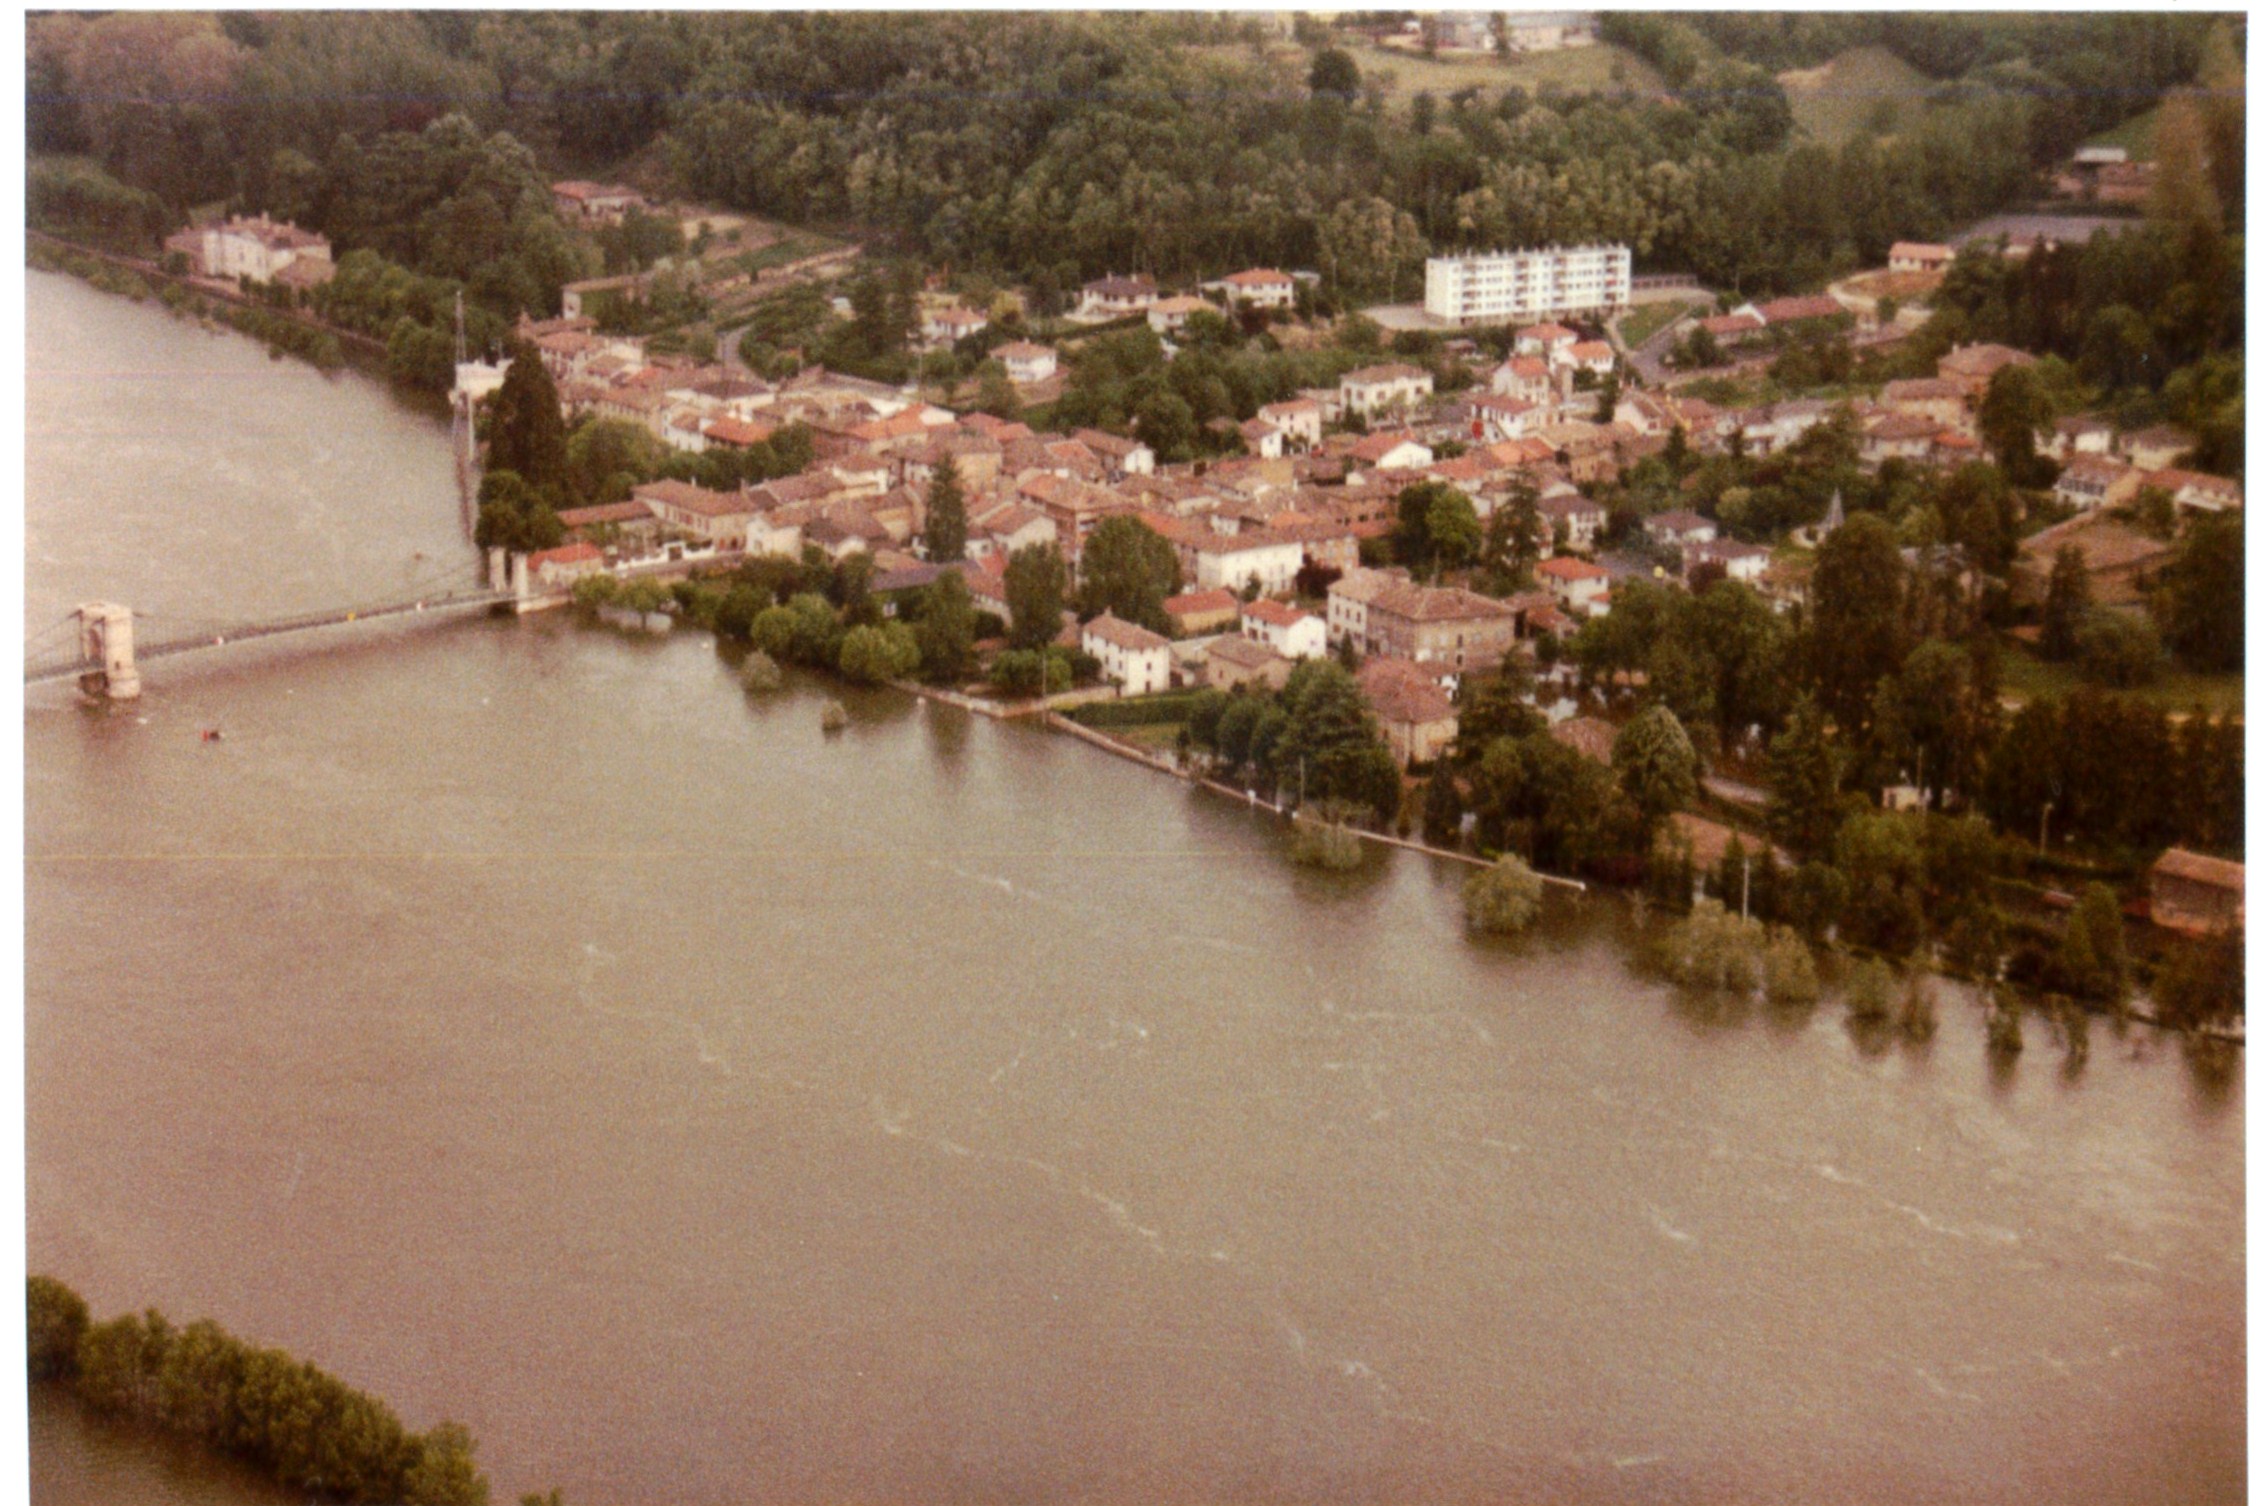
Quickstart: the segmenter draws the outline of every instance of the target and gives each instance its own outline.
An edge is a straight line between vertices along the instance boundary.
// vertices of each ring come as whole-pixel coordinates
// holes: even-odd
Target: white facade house
[[[1427,260],[1425,309],[1430,316],[1456,326],[1578,315],[1595,316],[1613,313],[1629,305],[1631,275],[1631,249],[1621,244],[1504,251]]]
[[[1241,612],[1242,634],[1265,644],[1285,658],[1300,659],[1321,656],[1326,650],[1326,620],[1316,614],[1278,601],[1263,599],[1247,605]]]
[[[1020,340],[998,347],[992,354],[1003,363],[1008,379],[1016,384],[1030,384],[1047,380],[1056,374],[1058,367],[1056,352],[1050,347]]]
[[[201,261],[205,276],[271,281],[293,264],[305,264],[318,274],[310,280],[325,280],[331,269],[331,247],[326,238],[284,222],[276,222],[262,215],[254,218],[239,217],[207,228],[202,232]]]
[[[990,322],[985,316],[965,308],[939,308],[927,313],[922,320],[921,332],[928,345],[945,346],[985,330]]]
[[[1273,269],[1259,268],[1232,273],[1222,280],[1229,298],[1235,303],[1270,309],[1292,308],[1295,297],[1295,280],[1288,274]]]
[[[1434,377],[1425,368],[1399,363],[1357,369],[1342,376],[1339,386],[1340,400],[1345,411],[1367,417],[1385,411],[1405,411],[1434,392]]]
[[[1105,677],[1121,685],[1124,695],[1137,696],[1169,688],[1172,657],[1168,639],[1107,612],[1081,628],[1082,650],[1098,660]]]
[[[1145,311],[1149,327],[1157,333],[1170,334],[1178,332],[1193,315],[1205,312],[1215,314],[1221,313],[1215,306],[1200,298],[1189,296],[1175,296],[1154,301]]]
[[[1202,589],[1221,587],[1242,594],[1252,582],[1268,594],[1288,591],[1305,563],[1302,542],[1257,530],[1230,534],[1202,533],[1189,540],[1195,587]]]
[[[1304,450],[1314,449],[1321,443],[1323,410],[1316,401],[1298,398],[1265,405],[1258,410],[1257,418],[1281,431],[1287,445]]]

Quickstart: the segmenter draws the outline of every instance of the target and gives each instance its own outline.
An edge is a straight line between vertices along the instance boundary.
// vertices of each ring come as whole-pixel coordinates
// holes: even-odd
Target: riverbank
[[[388,377],[388,350],[384,341],[325,321],[302,308],[281,306],[249,295],[227,281],[168,272],[161,263],[95,248],[43,231],[27,230],[27,265],[76,277],[103,291],[137,300],[152,295],[175,316],[215,322],[327,373],[350,363],[372,376]],[[225,305],[234,313],[212,311],[206,300]],[[334,343],[334,352],[321,347],[323,339]]]

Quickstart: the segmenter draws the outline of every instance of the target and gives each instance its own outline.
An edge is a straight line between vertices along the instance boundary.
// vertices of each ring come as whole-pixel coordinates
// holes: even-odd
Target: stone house
[[[1365,659],[1357,671],[1357,680],[1375,717],[1383,737],[1399,765],[1427,764],[1445,754],[1458,733],[1458,719],[1451,699],[1434,676],[1414,663],[1383,656]]]
[[[1121,686],[1125,695],[1134,696],[1167,689],[1170,682],[1171,655],[1168,639],[1107,612],[1080,628],[1081,649],[1098,660],[1106,678]]]

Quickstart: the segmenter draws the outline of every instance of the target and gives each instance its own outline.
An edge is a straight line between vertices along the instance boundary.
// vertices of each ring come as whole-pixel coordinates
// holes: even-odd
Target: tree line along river
[[[1840,1499],[2191,1501],[2242,1499],[2246,1474],[2242,1083],[2193,1074],[2171,1036],[2100,1029],[2082,1067],[2041,1033],[2015,1064],[1989,1063],[1979,1011],[1951,992],[1927,1046],[1862,1049],[1835,1003],[1793,1012],[1678,993],[1634,968],[1636,917],[1609,896],[1554,901],[1538,934],[1510,945],[1465,936],[1454,866],[1391,851],[1349,876],[1293,868],[1273,820],[1060,738],[898,696],[807,683],[749,700],[710,640],[613,637],[554,617],[408,627],[157,665],[137,706],[94,711],[41,691],[26,709],[28,1257],[108,1314],[152,1304],[287,1349],[392,1402],[410,1427],[467,1423],[500,1499],[560,1484],[572,1502],[801,1500]],[[460,552],[444,429],[365,379],[320,374],[56,277],[30,277],[27,623],[93,594],[198,619],[355,601]],[[243,1480],[43,1402],[32,1448],[38,1499],[264,1500]],[[827,740],[816,709],[837,694],[852,724]]]

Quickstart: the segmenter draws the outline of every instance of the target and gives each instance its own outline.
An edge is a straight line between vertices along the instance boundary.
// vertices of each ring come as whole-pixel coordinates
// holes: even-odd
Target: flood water
[[[1683,996],[1631,967],[1633,917],[1610,898],[1562,903],[1527,945],[1475,945],[1462,934],[1453,866],[1393,851],[1349,878],[1295,870],[1267,819],[1065,739],[888,694],[852,696],[844,734],[819,731],[820,683],[749,700],[709,639],[630,640],[551,619],[428,624],[151,666],[138,707],[92,712],[45,691],[26,710],[29,1265],[73,1283],[101,1316],[150,1304],[285,1347],[390,1400],[413,1428],[452,1416],[474,1430],[499,1501],[558,1484],[578,1506],[633,1501],[2241,1500],[2246,1433],[2242,1083],[2194,1074],[2172,1037],[2099,1028],[2082,1071],[2041,1028],[2013,1068],[1989,1067],[1978,1014],[1955,1000],[1928,1047],[1861,1049],[1835,1003],[1792,1015]],[[459,543],[443,431],[359,377],[331,379],[54,277],[30,273],[30,621],[92,593],[201,618],[368,598]],[[60,1408],[33,1435],[40,1500],[87,1500],[142,1447]]]

